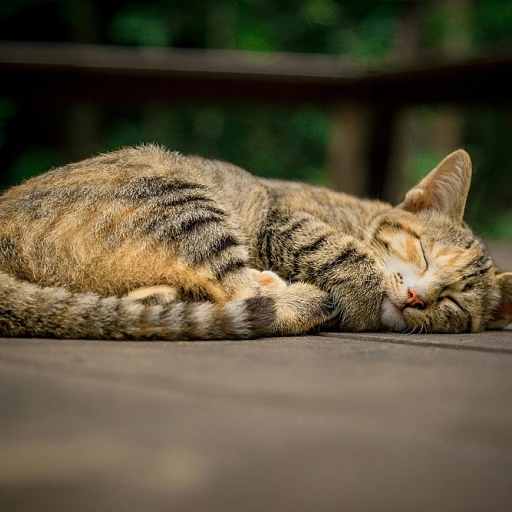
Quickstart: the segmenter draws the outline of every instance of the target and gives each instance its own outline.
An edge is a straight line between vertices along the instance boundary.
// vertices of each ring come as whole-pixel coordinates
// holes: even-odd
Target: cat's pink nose
[[[407,298],[405,302],[404,307],[412,307],[420,309],[422,309],[425,307],[425,303],[420,298],[418,290],[416,288],[410,287],[408,290],[407,294]]]

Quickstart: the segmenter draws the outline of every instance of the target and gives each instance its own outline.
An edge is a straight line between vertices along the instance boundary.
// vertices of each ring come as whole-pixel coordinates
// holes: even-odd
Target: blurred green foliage
[[[298,2],[286,0],[110,0],[106,2],[79,0],[3,0],[0,4],[0,37],[5,40],[228,49],[267,52],[298,52],[334,54],[367,62],[380,62],[396,54],[396,32],[412,2],[397,0],[305,0]],[[115,110],[107,105],[101,107],[101,119],[95,123],[98,134],[92,151],[104,151],[128,144],[155,141],[183,152],[224,159],[243,166],[258,174],[324,183],[326,155],[329,141],[331,112],[309,105],[297,107],[273,106],[155,105],[140,109]],[[508,148],[512,116],[510,111],[500,112],[483,108],[471,108],[464,112],[464,145],[472,154],[476,170],[473,191],[468,209],[469,219],[483,235],[512,238],[512,158]],[[421,8],[419,31],[419,50],[446,51],[447,42],[469,52],[512,43],[512,4],[511,0],[417,1],[417,8]],[[70,128],[68,107],[41,114],[33,112],[4,98],[0,98],[0,162],[3,187],[69,160],[61,133]],[[411,164],[410,183],[425,174],[443,155],[426,141],[419,140]],[[436,108],[418,108],[426,127],[435,118]]]
[[[326,143],[329,131],[328,117],[320,109],[311,107],[294,108],[277,106],[253,107],[246,105],[237,107],[195,106],[168,107],[154,103],[141,112],[134,111],[131,116],[118,117],[113,120],[105,137],[99,144],[99,151],[106,151],[127,145],[157,141],[169,148],[177,149],[186,154],[197,154],[210,158],[217,158],[236,163],[267,177],[278,177],[308,181],[320,184],[325,182],[324,164]]]

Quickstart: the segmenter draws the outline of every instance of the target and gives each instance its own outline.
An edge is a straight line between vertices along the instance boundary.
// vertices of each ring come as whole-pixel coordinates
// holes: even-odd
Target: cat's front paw
[[[358,332],[363,331],[374,331],[381,330],[382,326],[382,309],[384,296],[383,285],[383,276],[379,273],[375,271],[371,275],[368,271],[366,276],[355,275],[349,278],[341,285],[331,287],[329,291],[336,311],[334,320],[329,323],[329,326],[337,330]]]
[[[275,296],[276,310],[276,319],[271,328],[271,334],[280,335],[292,335],[305,333],[314,328],[319,326],[327,321],[331,318],[333,312],[332,303],[328,294],[316,286],[304,283],[295,283],[288,286]]]

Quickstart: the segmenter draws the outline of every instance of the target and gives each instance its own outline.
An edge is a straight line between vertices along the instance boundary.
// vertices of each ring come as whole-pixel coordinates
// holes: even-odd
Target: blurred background
[[[129,144],[155,141],[175,150],[230,161],[258,175],[308,181],[395,201],[449,152],[459,147],[467,148],[473,159],[475,175],[466,218],[484,238],[512,240],[512,153],[509,148],[512,131],[512,106],[486,105],[486,101],[468,105],[420,103],[401,108],[388,136],[391,149],[380,156],[390,170],[382,186],[369,188],[357,183],[361,168],[347,152],[358,125],[359,113],[330,104],[310,102],[216,102],[205,99],[190,101],[149,101],[135,105],[94,104],[80,101],[59,103],[49,108],[0,93],[0,187],[4,188],[52,167]],[[471,59],[474,55],[512,55],[512,0],[342,0],[164,0],[91,2],[83,0],[2,0],[0,7],[0,35],[1,41],[230,50],[249,52],[330,55],[347,64],[347,70],[419,67],[424,62]]]

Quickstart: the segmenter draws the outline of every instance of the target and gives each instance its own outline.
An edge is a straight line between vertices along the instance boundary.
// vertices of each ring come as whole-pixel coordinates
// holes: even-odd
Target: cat
[[[6,191],[0,198],[0,336],[130,340],[176,340],[237,339],[306,333],[312,329],[446,333],[478,332],[488,328],[502,328],[512,321],[512,274],[498,271],[481,241],[462,220],[471,178],[471,159],[463,149],[450,154],[394,207],[384,202],[360,199],[324,188],[299,183],[259,178],[232,164],[179,154],[151,144],[121,149],[48,171]]]

